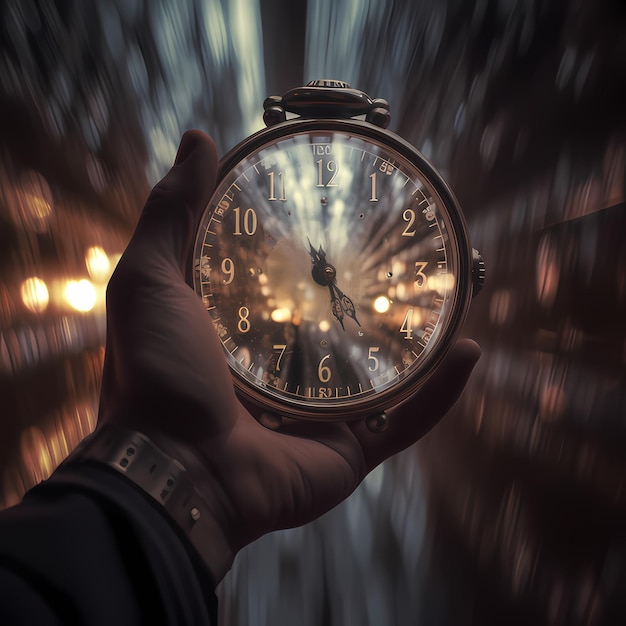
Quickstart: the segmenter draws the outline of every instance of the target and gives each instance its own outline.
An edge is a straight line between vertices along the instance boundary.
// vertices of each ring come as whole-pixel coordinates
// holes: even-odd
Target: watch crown
[[[307,86],[313,87],[338,88],[350,88],[350,86],[347,82],[333,79],[318,79],[308,82]]]
[[[472,247],[472,270],[473,296],[476,296],[481,290],[485,281],[486,275],[486,270],[485,263],[479,251]]]

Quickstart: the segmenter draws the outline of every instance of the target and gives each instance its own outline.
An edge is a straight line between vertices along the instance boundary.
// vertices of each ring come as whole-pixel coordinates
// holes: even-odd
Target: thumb
[[[354,434],[361,445],[365,456],[368,471],[390,456],[410,446],[432,428],[454,405],[463,391],[473,369],[480,357],[480,348],[473,340],[462,339],[455,344],[431,378],[411,397],[402,404],[389,412],[389,427],[383,433],[373,433],[368,430],[363,420],[350,424]]]
[[[182,137],[173,166],[165,176],[153,189],[142,212],[134,234],[125,254],[125,261],[132,263],[136,267],[149,262],[153,270],[175,268],[185,273],[189,253],[200,217],[215,187],[217,171],[217,156],[214,142],[208,135],[200,131],[187,131]]]

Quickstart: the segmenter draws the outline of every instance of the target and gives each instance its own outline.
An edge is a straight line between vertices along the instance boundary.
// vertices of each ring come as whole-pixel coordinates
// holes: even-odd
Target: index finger
[[[208,134],[195,130],[186,132],[182,138],[174,164],[164,178],[156,184],[147,200],[133,236],[124,255],[123,262],[139,267],[145,267],[145,259],[150,259],[152,267],[175,268],[185,274],[193,239],[202,213],[215,187],[217,171],[217,156],[215,144]]]

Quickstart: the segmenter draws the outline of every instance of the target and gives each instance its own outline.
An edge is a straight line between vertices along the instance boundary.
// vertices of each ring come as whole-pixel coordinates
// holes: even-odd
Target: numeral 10
[[[253,208],[246,209],[242,216],[240,207],[233,208],[235,219],[235,225],[234,236],[240,236],[244,233],[249,236],[253,235],[256,231],[258,222],[257,216]]]

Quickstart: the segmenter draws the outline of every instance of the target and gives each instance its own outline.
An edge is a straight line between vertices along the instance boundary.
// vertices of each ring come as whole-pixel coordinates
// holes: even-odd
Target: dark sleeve
[[[217,625],[217,601],[209,572],[183,534],[153,500],[122,475],[102,465],[83,463],[80,467],[69,465],[60,469],[49,479],[27,493],[21,504],[0,513],[0,624],[36,624],[43,626],[60,624],[119,625],[154,624]]]

